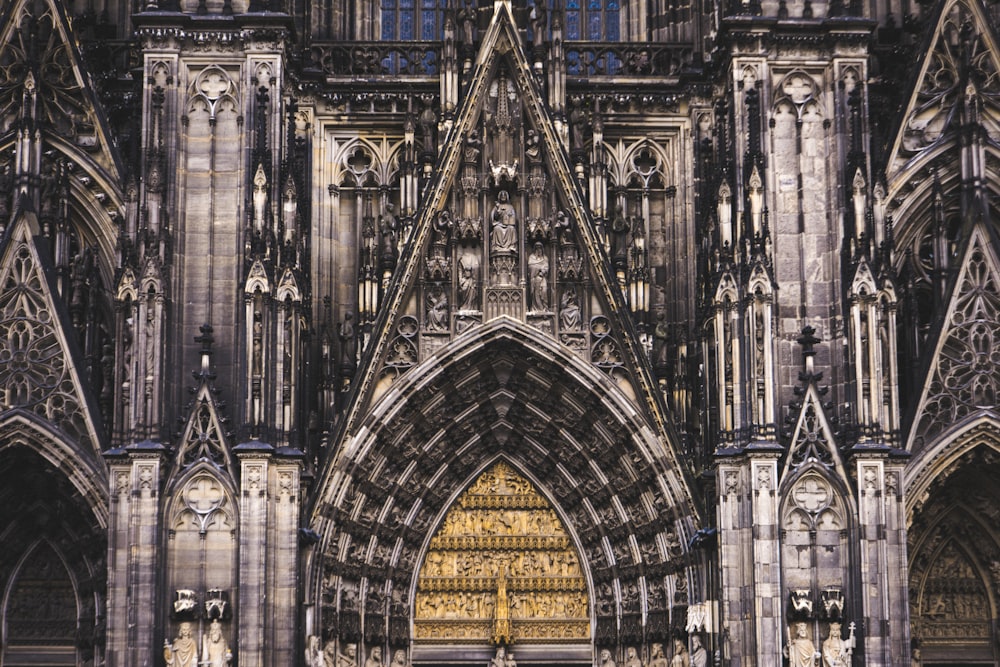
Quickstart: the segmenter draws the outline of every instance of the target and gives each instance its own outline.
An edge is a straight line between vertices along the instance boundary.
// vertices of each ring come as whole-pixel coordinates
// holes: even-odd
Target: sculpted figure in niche
[[[849,667],[850,663],[850,655],[847,650],[847,644],[841,637],[841,624],[835,621],[830,623],[828,638],[823,642],[822,649],[823,663],[823,667]]]
[[[338,335],[341,345],[341,363],[345,365],[354,365],[356,353],[353,321],[353,312],[347,311],[344,316],[344,320],[339,328]]]
[[[357,646],[353,643],[349,643],[345,645],[343,652],[338,653],[336,667],[356,667],[357,662],[356,659]]]
[[[474,38],[474,28],[476,21],[476,4],[474,0],[465,0],[461,8],[458,13],[458,19],[461,25],[461,35],[462,43],[467,46],[472,46]]]
[[[460,310],[478,310],[478,293],[477,284],[479,261],[472,251],[464,253],[459,259],[458,266],[458,297]]]
[[[607,649],[602,649],[600,653],[600,663],[601,667],[616,667],[616,662],[612,659],[610,651]]]
[[[671,662],[671,667],[690,667],[690,658],[685,645],[683,641],[679,639],[674,639],[674,653]]]
[[[654,366],[661,366],[668,364],[668,342],[670,333],[668,324],[666,323],[665,313],[661,311],[657,316],[657,321],[654,328],[653,357]]]
[[[530,11],[530,16],[532,31],[532,39],[534,47],[539,47],[543,45],[547,37],[548,25],[546,0],[536,0]]]
[[[667,667],[668,661],[665,656],[662,644],[658,643],[653,643],[651,650],[651,659],[648,667]]]
[[[323,667],[337,667],[337,653],[335,641],[329,640],[324,647],[323,660]]]
[[[815,646],[809,636],[807,624],[804,622],[798,622],[790,630],[790,637],[786,646],[783,651],[785,656],[789,661],[789,667],[815,667],[815,659],[816,651]]]
[[[491,250],[498,254],[515,254],[517,247],[517,224],[515,210],[509,202],[509,193],[505,190],[501,190],[498,195],[492,215],[492,239]]]
[[[374,646],[371,650],[369,655],[365,662],[365,667],[383,667],[381,648],[378,646]]]
[[[394,213],[394,205],[391,203],[386,203],[384,211],[379,217],[379,228],[382,239],[382,256],[395,258],[397,255],[397,240],[399,225],[398,221]]]
[[[625,667],[643,667],[642,662],[639,658],[637,654],[637,649],[634,647],[628,647],[626,656]]]
[[[308,667],[325,667],[324,660],[324,655],[322,645],[319,637],[315,635],[310,635],[307,639],[307,644],[305,650],[305,662]]]
[[[164,642],[164,659],[167,667],[196,667],[198,660],[197,644],[193,637],[193,625],[189,622],[184,622],[179,625],[178,635],[171,643]]]
[[[232,658],[232,653],[229,648],[226,640],[222,633],[221,625],[218,620],[213,620],[210,626],[208,633],[203,640],[203,646],[202,665],[206,665],[209,667],[226,667],[230,662]]]
[[[530,288],[530,309],[537,312],[548,310],[548,276],[549,272],[548,259],[545,255],[542,243],[536,242],[531,253],[528,258],[528,272]]]
[[[392,660],[389,667],[408,667],[406,652],[404,649],[397,649],[393,654]]]
[[[504,646],[499,646],[496,651],[495,656],[491,660],[488,667],[506,667],[506,650]]]
[[[611,237],[611,258],[616,264],[625,263],[627,260],[627,239],[630,228],[629,220],[624,216],[622,207],[620,205],[615,208],[615,213],[610,225]]]
[[[441,286],[435,285],[428,290],[427,299],[427,329],[434,331],[441,331],[448,328],[448,301],[446,292]]]
[[[692,648],[690,656],[690,661],[691,667],[707,667],[707,652],[703,646],[699,635],[693,635],[691,640],[692,642]]]

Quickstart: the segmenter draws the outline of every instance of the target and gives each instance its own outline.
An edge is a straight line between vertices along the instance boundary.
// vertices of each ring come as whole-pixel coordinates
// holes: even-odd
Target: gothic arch
[[[54,665],[77,665],[75,643],[79,613],[83,602],[78,594],[78,584],[64,556],[56,546],[44,539],[39,539],[24,551],[12,574],[7,581],[2,600],[4,640],[2,655],[5,665],[17,665],[22,660],[36,659],[44,655]]]
[[[203,460],[190,466],[169,482],[164,501],[164,579],[167,591],[178,600],[185,596],[180,591],[194,592],[189,598],[197,605],[191,608],[175,606],[171,618],[178,623],[197,620],[212,591],[225,591],[233,602],[238,588],[238,528],[239,524],[238,493],[228,475],[215,464]],[[258,493],[267,483],[258,475],[256,489],[247,488],[247,492]],[[231,644],[235,637],[227,637]]]
[[[937,438],[918,452],[907,466],[904,479],[906,513],[908,525],[913,523],[915,516],[931,495],[933,486],[945,480],[960,468],[978,450],[982,452],[990,451],[1000,455],[1000,419],[991,414],[982,414],[971,422],[957,426]]]
[[[502,317],[476,329],[407,373],[384,394],[323,473],[311,524],[320,540],[309,569],[309,598],[322,605],[323,632],[351,642],[362,638],[361,615],[365,617],[364,639],[370,640],[368,626],[388,627],[390,647],[407,641],[411,583],[422,560],[423,544],[454,498],[486,464],[501,455],[516,468],[545,483],[570,532],[578,536],[584,564],[593,585],[595,644],[604,646],[669,635],[670,609],[702,595],[699,582],[688,583],[686,545],[699,525],[681,470],[672,464],[671,444],[660,441],[649,419],[609,377],[536,330]],[[372,588],[383,592],[376,596],[366,595]],[[388,615],[388,624],[375,620]]]
[[[107,528],[108,522],[107,493],[107,469],[93,458],[93,452],[82,451],[74,442],[43,424],[40,419],[28,413],[18,410],[4,416],[0,421],[0,457],[10,450],[20,447],[26,447],[42,458],[52,467],[61,471],[93,512],[96,520],[103,530]]]
[[[23,434],[10,438],[0,437],[5,444],[0,450],[0,542],[5,546],[0,552],[0,611],[4,628],[1,659],[5,665],[37,664],[38,657],[49,661],[44,664],[78,665],[88,660],[100,663],[103,652],[103,627],[107,545],[106,538],[107,508],[94,502],[80,489],[72,471],[76,464],[73,458],[51,459],[51,450],[37,434]]]
[[[954,452],[933,462],[936,473],[923,490],[909,498],[908,537],[910,616],[913,640],[925,661],[995,662],[997,649],[995,620],[1000,596],[1000,517],[1000,449],[994,433],[995,423],[966,430],[965,437],[950,442]]]

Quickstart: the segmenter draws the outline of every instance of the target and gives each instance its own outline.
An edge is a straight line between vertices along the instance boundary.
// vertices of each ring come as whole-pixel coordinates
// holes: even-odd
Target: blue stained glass
[[[598,11],[601,9],[601,5],[600,0],[589,0],[587,7],[588,12],[593,11]]]
[[[616,11],[610,11],[606,13],[605,38],[609,41],[619,41],[620,37],[619,30],[619,13]]]
[[[566,39],[575,40],[580,39],[580,22],[579,11],[566,11]]]
[[[393,14],[383,13],[382,28],[382,39],[390,41],[395,38],[394,31],[395,25],[391,18],[395,18]]]
[[[415,39],[414,30],[414,14],[413,10],[401,10],[399,17],[399,39],[404,40],[411,40]]]
[[[577,0],[569,0],[566,5],[566,9],[569,10],[578,9],[580,8],[579,1]]]
[[[437,4],[436,0],[422,0],[422,6],[425,8],[435,8]]]
[[[399,0],[399,6],[402,8],[413,8],[414,6],[414,0]]]
[[[619,3],[615,0],[608,0],[605,8],[609,11],[617,11],[619,8]]]
[[[421,29],[422,39],[429,40],[436,38],[436,20],[437,16],[435,11],[431,10],[426,10],[421,12]]]
[[[601,14],[596,12],[588,15],[587,20],[588,25],[587,30],[587,38],[590,40],[601,40]]]
[[[395,7],[395,0],[383,0],[382,2],[382,6],[383,10],[396,8]]]

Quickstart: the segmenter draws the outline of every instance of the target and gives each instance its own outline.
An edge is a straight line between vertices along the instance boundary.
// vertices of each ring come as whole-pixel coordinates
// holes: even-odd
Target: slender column
[[[267,570],[267,534],[269,470],[274,449],[271,445],[255,441],[237,445],[233,450],[239,461],[241,494],[240,499],[239,564],[240,579],[239,596],[239,629],[238,638],[240,667],[261,667],[265,666],[265,640],[268,631],[266,574]]]

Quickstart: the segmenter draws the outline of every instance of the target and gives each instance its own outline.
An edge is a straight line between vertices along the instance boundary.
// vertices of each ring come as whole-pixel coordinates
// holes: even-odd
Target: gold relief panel
[[[415,605],[415,631],[416,639],[450,641],[489,641],[499,632],[506,636],[508,626],[514,641],[588,641],[590,637],[588,594],[578,555],[559,516],[532,483],[501,462],[483,474],[453,505],[433,539],[419,575]]]

